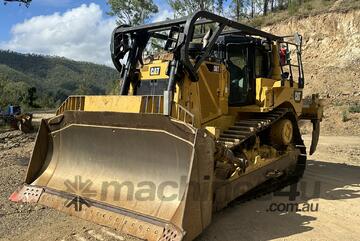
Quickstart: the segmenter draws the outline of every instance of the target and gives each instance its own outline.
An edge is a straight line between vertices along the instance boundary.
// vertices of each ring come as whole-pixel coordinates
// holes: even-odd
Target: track
[[[259,113],[253,114],[251,118],[235,122],[235,124],[223,132],[220,136],[219,141],[225,144],[229,148],[233,150],[239,147],[244,144],[252,138],[250,137],[254,137],[261,132],[272,126],[275,122],[279,120],[287,114],[291,112],[291,110],[286,108],[279,108],[269,113]]]
[[[320,240],[359,240],[360,232],[359,227],[360,221],[360,136],[320,136],[320,141],[316,153],[308,158],[306,170],[298,185],[300,194],[295,201],[289,201],[289,197],[269,194],[248,202],[235,203],[214,216],[212,224],[206,230],[196,241],[273,240],[281,241]],[[295,203],[302,205],[307,204],[318,205],[318,211],[292,211],[283,210],[269,211],[269,205],[274,204],[288,205]],[[304,136],[304,140],[307,146],[311,143],[311,136]],[[314,192],[316,184],[320,184],[320,193]],[[288,187],[281,191],[289,191]]]
[[[291,120],[294,128],[294,137],[293,141],[296,148],[300,150],[300,154],[298,158],[297,165],[294,171],[290,173],[286,173],[280,177],[271,179],[251,190],[234,201],[236,203],[248,201],[282,189],[287,186],[298,182],[303,175],[306,167],[306,148],[302,139],[295,114],[293,113],[292,109],[284,108],[278,108],[269,113],[260,113],[252,114],[251,118],[235,122],[235,124],[229,128],[220,135],[219,141],[235,152],[242,149],[245,146],[251,145],[251,143],[256,136],[260,135],[267,130],[278,121],[284,118]]]

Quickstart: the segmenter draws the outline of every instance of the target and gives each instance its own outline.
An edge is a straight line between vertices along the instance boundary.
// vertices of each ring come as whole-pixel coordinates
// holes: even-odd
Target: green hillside
[[[58,105],[70,95],[79,94],[92,94],[96,95],[109,93],[113,88],[114,84],[119,77],[116,70],[107,66],[84,62],[79,62],[63,58],[24,54],[13,52],[0,50],[0,106],[5,106],[11,103],[15,104],[28,105],[31,98],[31,89],[36,88],[35,99],[33,106],[44,107],[55,107]]]

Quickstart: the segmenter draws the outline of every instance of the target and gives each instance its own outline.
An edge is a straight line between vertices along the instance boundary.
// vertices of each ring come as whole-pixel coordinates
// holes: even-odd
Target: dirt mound
[[[346,13],[337,13],[333,12],[305,18],[301,19],[293,18],[264,28],[264,30],[279,35],[290,35],[297,31],[304,36],[303,59],[306,85],[304,91],[306,96],[312,93],[320,93],[320,96],[325,99],[325,116],[322,126],[322,133],[330,135],[360,135],[360,86],[359,82],[360,74],[360,10],[356,10]]]

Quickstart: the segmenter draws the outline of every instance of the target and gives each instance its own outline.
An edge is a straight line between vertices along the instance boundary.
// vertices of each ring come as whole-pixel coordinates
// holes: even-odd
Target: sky
[[[16,3],[9,3],[4,6],[0,0],[0,49],[6,50],[10,50],[23,53],[32,53],[55,56],[59,56],[81,61],[85,61],[112,66],[109,49],[111,33],[116,25],[116,19],[105,14],[110,10],[105,0],[93,0],[89,1],[79,0],[33,0],[30,6],[27,8]],[[149,21],[160,21],[172,16],[171,11],[165,0],[156,0],[155,2],[159,7],[159,13],[153,16]]]

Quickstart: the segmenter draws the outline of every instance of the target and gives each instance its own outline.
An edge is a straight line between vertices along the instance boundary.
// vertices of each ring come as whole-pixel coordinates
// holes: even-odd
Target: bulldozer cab
[[[266,49],[259,39],[249,37],[237,36],[230,36],[221,37],[226,44],[226,60],[227,66],[230,76],[230,85],[229,106],[236,106],[251,105],[255,104],[256,86],[256,78],[269,78],[271,74],[270,70],[271,66],[270,58],[272,58],[268,49]]]
[[[281,40],[280,37],[258,30],[251,28],[236,22],[228,22],[224,20],[226,19],[210,13],[200,11],[191,18],[191,21],[186,21],[188,18],[170,21],[165,24],[159,23],[146,25],[139,27],[119,27],[114,30],[111,47],[112,53],[112,58],[115,66],[121,72],[124,79],[124,84],[120,94],[127,94],[130,83],[136,79],[136,71],[151,63],[160,59],[170,62],[179,62],[180,67],[176,73],[169,67],[166,73],[172,79],[177,73],[180,77],[180,72],[188,73],[190,80],[196,82],[199,78],[197,71],[200,66],[206,59],[215,62],[228,62],[230,67],[234,65],[235,58],[243,58],[242,68],[247,67],[241,72],[250,72],[250,76],[245,78],[255,78],[255,72],[251,73],[254,68],[255,61],[254,57],[255,45],[258,45],[258,39],[250,37],[252,35],[257,36],[269,41]],[[151,69],[150,75],[156,75],[160,69]],[[239,51],[229,51],[230,48],[237,48]],[[134,70],[129,77],[129,70],[131,67]],[[231,68],[230,71],[235,73],[238,70]],[[126,64],[124,61],[125,54],[127,57]],[[259,44],[258,51],[260,51]]]
[[[263,83],[271,79],[275,81],[270,84],[277,86],[275,82],[279,81],[280,87],[296,88],[299,101],[294,102],[296,111],[300,114],[302,106],[301,100],[304,81],[301,53],[302,40],[300,35],[282,37],[274,35],[231,21],[227,21],[223,18],[207,12],[199,12],[187,19],[182,19],[137,27],[119,27],[114,30],[111,47],[113,63],[122,75],[120,95],[151,95],[164,96],[164,115],[172,115],[173,102],[188,108],[186,101],[181,101],[181,93],[193,83],[202,82],[207,86],[216,85],[219,92],[228,92],[224,95],[222,106],[234,107],[253,106],[257,105],[267,111],[281,104],[286,99],[275,100],[278,96],[274,95],[274,101],[264,104],[265,99],[258,96],[265,91],[263,87],[273,87]],[[206,66],[211,73],[227,71],[211,80],[205,76],[202,66]],[[203,98],[217,98],[209,93],[202,91],[197,94]],[[194,117],[202,119],[196,123],[204,123],[205,117]],[[221,114],[227,114],[227,109],[222,107]],[[290,41],[289,37],[295,39]]]

